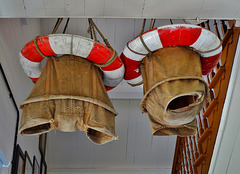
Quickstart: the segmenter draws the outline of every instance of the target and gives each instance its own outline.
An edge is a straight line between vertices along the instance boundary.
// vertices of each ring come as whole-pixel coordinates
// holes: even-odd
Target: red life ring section
[[[51,34],[49,35],[39,36],[38,38],[27,43],[24,47],[19,54],[20,58],[20,62],[24,71],[27,76],[35,82],[37,81],[40,75],[42,70],[40,66],[40,62],[44,59],[43,55],[50,56],[58,54],[69,54],[82,57],[87,59],[99,65],[103,73],[103,80],[105,87],[107,91],[112,89],[118,85],[122,81],[125,71],[125,69],[122,60],[117,56],[114,61],[108,62],[114,56],[115,52],[104,45],[91,39],[76,35],[62,34]],[[108,65],[102,67],[100,66],[107,63]],[[39,52],[39,50],[43,54],[42,56]]]
[[[156,28],[148,31],[142,34],[142,38],[146,46],[144,46],[139,36],[130,41],[123,51],[120,57],[123,60],[126,70],[124,78],[128,83],[134,86],[142,82],[142,78],[139,69],[139,65],[142,60],[148,53],[145,47],[147,46],[152,52],[161,48],[172,46],[180,46],[182,45],[192,47],[196,51],[200,53],[201,57],[202,70],[202,74],[205,75],[209,74],[217,64],[221,56],[222,50],[221,42],[215,34],[208,30],[204,28],[198,26],[185,24],[178,24],[176,25],[170,25]]]

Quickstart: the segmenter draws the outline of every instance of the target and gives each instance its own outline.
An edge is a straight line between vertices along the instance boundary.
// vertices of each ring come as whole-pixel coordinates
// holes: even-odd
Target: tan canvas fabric
[[[200,57],[196,52],[187,47],[167,47],[158,50],[144,59],[141,65],[141,73],[143,78],[144,90],[144,96],[141,102],[141,108],[143,112],[147,112],[148,114],[152,129],[153,135],[178,135],[182,136],[195,134],[197,131],[196,120],[196,116],[205,105],[208,100],[209,93],[208,92],[208,87],[202,76]]]
[[[105,89],[102,79],[102,73],[95,65],[87,60],[79,57],[66,55],[59,58],[53,57],[47,60],[47,63],[41,75],[29,96],[20,106],[23,110],[19,132],[25,135],[34,135],[43,133],[55,129],[67,132],[72,132],[78,130],[85,131],[87,135],[94,143],[103,144],[116,139],[115,130],[115,117],[117,114],[113,107]]]

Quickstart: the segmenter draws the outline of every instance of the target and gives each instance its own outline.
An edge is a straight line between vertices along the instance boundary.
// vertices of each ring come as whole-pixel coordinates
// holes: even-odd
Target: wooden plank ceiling
[[[166,19],[170,18],[175,19],[180,19],[185,18],[190,19],[194,19],[198,18],[203,19],[240,19],[240,4],[235,0],[172,0],[170,1],[164,0],[92,0],[20,0],[0,0],[0,17],[61,17],[88,17],[111,18],[157,18]]]

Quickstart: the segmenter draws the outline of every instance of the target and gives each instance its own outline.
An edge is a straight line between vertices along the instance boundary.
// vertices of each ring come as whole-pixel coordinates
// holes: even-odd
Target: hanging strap
[[[222,46],[222,41],[220,41],[220,44],[215,48],[210,50],[204,51],[195,50],[196,52],[200,54],[207,53],[214,51],[218,49]]]
[[[149,30],[153,29],[156,21],[156,19],[151,19],[149,27]]]
[[[141,41],[141,42],[144,47],[148,52],[150,54],[152,54],[152,52],[147,46],[143,39],[142,34],[140,34],[139,37]]]
[[[52,34],[55,34],[59,27],[63,19],[64,18],[58,18],[57,22],[56,23],[52,32]]]
[[[67,29],[70,18],[68,18],[63,31],[63,34],[65,34],[66,30]]]
[[[103,40],[106,46],[112,50],[113,50],[113,49],[108,41],[101,32],[93,21],[92,18],[89,18],[89,20],[93,28],[97,29],[96,30],[99,34]]]
[[[135,51],[130,48],[129,43],[131,42],[127,42],[127,45],[126,45],[129,50],[134,53],[140,55],[147,56],[147,54],[140,53]]]
[[[150,20],[149,30],[151,30],[152,29],[153,19]]]
[[[93,39],[98,42],[100,41],[97,39],[97,38],[95,30],[92,23],[90,19],[88,19],[89,25],[87,32],[91,35],[91,39]]]
[[[96,34],[94,29],[96,29],[96,30],[99,34],[103,40],[106,46],[112,50],[113,52],[112,56],[110,57],[108,61],[103,64],[100,64],[94,63],[97,67],[102,68],[100,67],[105,67],[109,66],[112,62],[114,62],[117,57],[118,57],[117,52],[113,49],[108,41],[101,32],[93,21],[92,18],[90,18],[88,19],[89,23],[89,30],[91,30],[90,32],[92,33],[93,31],[93,35],[96,41]]]
[[[152,54],[152,51],[149,49],[144,41],[142,36],[145,26],[146,19],[144,19],[143,22],[141,31],[139,35],[140,40],[145,49],[148,51],[148,54],[145,54],[137,52],[131,49],[129,45],[130,42],[127,43],[127,48],[132,52],[136,54],[146,56]],[[151,23],[150,25],[152,25]]]
[[[93,39],[93,36],[92,25],[90,21],[90,19],[88,19],[89,25],[87,32],[90,34],[91,39]]]
[[[187,23],[185,19],[182,19],[185,25],[186,23],[187,25]]]
[[[97,39],[96,33],[94,27],[92,27],[92,28],[94,39],[95,40],[98,42],[100,41]]]
[[[36,36],[34,39],[34,44],[38,54],[47,59],[48,57],[49,59],[49,57],[43,54],[39,48],[37,42],[37,38],[40,36]],[[60,25],[63,20],[63,18],[58,18],[58,19],[53,29],[52,34],[55,34],[58,29]],[[68,26],[68,25],[70,18],[68,18],[63,31],[63,35],[65,33]],[[71,43],[71,47],[72,49],[72,41]],[[71,49],[71,54],[72,54],[72,50]]]
[[[147,46],[143,39],[142,35],[144,31],[146,20],[145,18],[143,21],[141,32],[139,35],[139,37],[141,41],[141,42],[144,47],[148,52],[150,54],[152,54],[152,52]]]

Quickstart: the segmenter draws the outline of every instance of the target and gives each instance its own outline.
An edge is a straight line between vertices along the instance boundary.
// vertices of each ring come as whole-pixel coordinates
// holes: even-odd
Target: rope
[[[96,41],[97,41],[95,30],[96,28],[96,30],[99,34],[103,40],[106,46],[112,50],[113,52],[113,53],[109,60],[103,64],[100,64],[94,63],[94,65],[100,68],[102,67],[106,67],[110,65],[111,63],[115,61],[115,60],[118,56],[116,51],[113,49],[108,41],[101,32],[93,21],[92,18],[90,18],[88,19],[89,23],[89,28],[91,31],[92,33],[93,31],[93,35]]]
[[[101,32],[95,24],[92,19],[93,18],[89,18],[89,20],[94,28],[95,28],[103,40],[106,46],[112,50],[113,50],[113,49],[108,41]]]
[[[144,30],[145,26],[146,19],[144,19],[143,22],[140,34],[139,35],[140,40],[145,49],[148,51],[148,54],[145,54],[137,52],[131,49],[129,45],[130,42],[127,43],[127,48],[132,52],[136,54],[146,56],[152,54],[152,52],[147,46],[143,39],[142,34]]]
[[[114,50],[113,49],[113,53],[109,60],[103,64],[100,64],[94,63],[94,65],[100,68],[102,67],[106,67],[110,65],[111,63],[115,61],[115,60],[118,56],[116,51]]]
[[[153,19],[150,20],[149,30],[153,28],[152,27]]]
[[[140,82],[136,84],[131,84],[127,82],[127,83],[133,87],[139,86],[139,85],[143,84],[143,81]]]
[[[127,42],[127,45],[126,45],[129,50],[134,53],[140,55],[146,56],[148,54],[139,53],[131,49],[129,45],[130,42]]]
[[[200,54],[207,53],[214,51],[218,49],[222,46],[222,41],[220,41],[220,44],[215,48],[210,50],[204,51],[202,51],[194,50]]]
[[[63,34],[65,34],[66,30],[67,29],[70,18],[68,18],[63,31]]]
[[[93,99],[95,98],[80,96],[63,95],[49,95],[48,99],[43,96],[39,96],[33,97],[24,101],[20,104],[20,108],[23,108],[24,105],[32,103],[40,102],[44,101],[57,100],[65,99],[76,100],[84,101],[92,103],[98,106],[100,106],[116,115],[117,115],[117,112],[112,107],[105,103],[99,100]]]
[[[183,24],[187,24],[186,20],[184,19],[181,20],[185,23]]]
[[[152,28],[150,29],[153,29],[156,21],[156,19],[153,20]]]
[[[38,53],[38,54],[47,59],[49,58],[49,57],[43,54],[39,48],[37,42],[37,38],[40,36],[36,36],[34,39],[34,44],[36,49]],[[59,27],[63,19],[64,18],[58,18],[57,22],[56,23],[52,32],[52,34],[55,34]],[[65,33],[69,22],[70,18],[68,18],[64,28],[63,34]],[[71,46],[71,55],[72,53],[72,47],[73,37],[72,35]]]
[[[37,44],[37,38],[40,36],[36,36],[34,39],[34,44],[36,49],[38,53],[38,54],[47,59],[48,59],[48,57],[42,53]]]
[[[150,54],[152,54],[152,52],[147,46],[143,39],[142,34],[140,34],[139,37],[141,41],[141,42],[144,47],[148,52]]]
[[[94,28],[93,24],[92,24],[90,19],[88,19],[89,25],[87,32],[91,35],[91,39],[93,39],[98,42],[99,42],[97,39],[96,33]]]
[[[64,18],[58,18],[57,22],[56,23],[52,32],[52,34],[55,34],[59,27],[63,19]]]
[[[156,19],[151,19],[149,27],[149,30],[153,29],[155,24]]]
[[[143,21],[141,32],[139,35],[140,40],[145,49],[147,50],[149,54],[152,54],[152,52],[147,46],[142,37],[142,35],[144,31],[146,20],[145,18]]]
[[[94,27],[92,27],[92,28],[94,39],[95,40],[98,42],[100,41],[98,40],[97,39],[96,33]]]
[[[91,38],[92,39],[93,39],[92,26],[91,21],[90,23],[90,19],[88,19],[89,25],[87,32],[90,34]]]
[[[71,44],[70,53],[72,56],[73,52],[73,35],[71,35]]]
[[[143,22],[140,34],[142,34],[144,31],[146,20],[145,18],[143,21]]]

